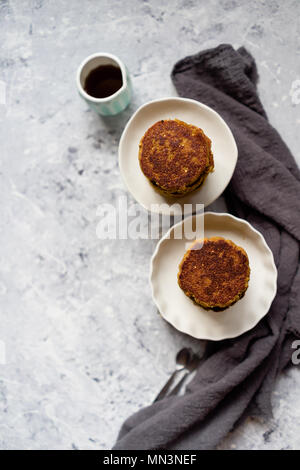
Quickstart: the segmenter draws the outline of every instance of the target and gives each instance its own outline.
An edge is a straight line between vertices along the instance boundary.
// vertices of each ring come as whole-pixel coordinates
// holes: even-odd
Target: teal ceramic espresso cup
[[[88,56],[81,64],[78,69],[76,78],[77,86],[80,95],[94,111],[103,116],[112,116],[118,114],[126,108],[130,102],[132,94],[132,86],[128,70],[122,61],[112,54],[106,53],[95,53],[95,54]],[[120,86],[109,95],[104,97],[95,97],[90,94],[86,86],[87,80],[91,73],[96,70],[109,70],[109,67],[117,68],[120,76]]]

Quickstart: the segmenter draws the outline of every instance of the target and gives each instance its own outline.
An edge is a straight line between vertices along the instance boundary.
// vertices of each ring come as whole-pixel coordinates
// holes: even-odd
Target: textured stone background
[[[149,261],[156,241],[101,241],[96,238],[97,206],[103,202],[116,203],[118,196],[126,194],[119,172],[117,161],[118,141],[125,123],[136,108],[147,100],[175,94],[169,76],[174,62],[184,56],[223,42],[246,46],[256,58],[260,76],[260,94],[271,121],[279,130],[300,163],[299,144],[299,106],[289,96],[293,80],[300,79],[299,60],[299,1],[177,0],[162,1],[114,0],[30,1],[0,0],[0,80],[6,84],[6,104],[0,104],[1,179],[0,308],[0,338],[6,345],[6,364],[0,365],[0,447],[4,449],[99,449],[111,447],[124,418],[152,400],[173,369],[175,352],[183,345],[201,347],[198,342],[176,332],[159,317],[152,302],[148,282]],[[91,113],[77,95],[74,79],[76,68],[85,56],[98,50],[109,51],[120,56],[131,70],[135,95],[131,107],[118,117],[104,120]],[[298,370],[291,370],[282,375],[273,392],[274,418],[266,425],[250,419],[226,439],[220,448],[257,449],[300,448],[300,375]]]

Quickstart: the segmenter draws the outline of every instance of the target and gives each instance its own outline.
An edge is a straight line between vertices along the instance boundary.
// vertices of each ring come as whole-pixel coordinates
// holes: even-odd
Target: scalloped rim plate
[[[171,97],[152,101],[145,104],[138,109],[129,120],[122,134],[119,145],[119,166],[122,177],[130,193],[146,210],[167,214],[170,206],[175,203],[181,205],[203,203],[206,207],[219,197],[229,183],[236,165],[238,153],[234,138],[228,126],[218,113],[209,107],[195,100],[176,97]],[[167,198],[154,189],[141,171],[138,158],[138,153],[140,140],[149,127],[160,119],[177,118],[201,128],[212,141],[212,150],[214,155],[215,167],[214,172],[209,174],[204,184],[199,190],[193,192],[182,198]],[[152,204],[166,204],[165,208],[150,208]],[[186,215],[196,211],[192,210],[184,213]],[[174,214],[179,213],[180,209]]]
[[[267,313],[276,294],[277,286],[277,271],[272,253],[263,236],[246,221],[229,214],[208,212],[203,214],[192,216],[193,218],[204,217],[204,231],[205,237],[220,236],[231,240],[245,249],[248,255],[251,271],[249,285],[244,297],[235,304],[222,312],[207,311],[196,304],[183,293],[177,282],[178,266],[187,248],[192,241],[185,238],[179,239],[174,238],[174,228],[186,223],[192,217],[189,217],[172,227],[159,242],[151,259],[150,278],[153,299],[162,317],[180,331],[198,339],[217,340],[222,340],[239,336],[254,327]]]

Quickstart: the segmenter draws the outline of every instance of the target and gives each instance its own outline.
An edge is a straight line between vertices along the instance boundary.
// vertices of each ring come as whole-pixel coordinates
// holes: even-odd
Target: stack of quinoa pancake
[[[212,237],[201,240],[196,240],[185,254],[179,266],[178,279],[178,284],[187,296],[194,300],[199,305],[206,309],[218,311],[224,310],[242,298],[247,289],[250,276],[250,270],[248,256],[244,249],[238,246],[233,242],[220,237]]]
[[[139,147],[139,159],[141,170],[153,186],[153,187],[166,196],[173,197],[182,197],[191,192],[199,188],[203,183],[209,173],[213,171],[214,167],[213,155],[211,149],[211,141],[200,128],[186,123],[177,119],[165,119],[157,122],[148,129],[142,138]]]

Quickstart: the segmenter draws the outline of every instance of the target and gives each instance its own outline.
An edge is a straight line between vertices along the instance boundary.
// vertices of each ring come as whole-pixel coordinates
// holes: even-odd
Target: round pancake
[[[191,298],[198,304],[207,309],[218,310],[223,310],[238,301],[244,294],[248,287],[248,283],[250,275],[250,270],[248,256],[244,249],[238,246],[230,240],[227,240],[221,237],[213,237],[195,241],[192,246],[185,254],[179,266],[178,283],[181,288],[187,296]]]
[[[208,173],[213,170],[214,165],[210,139],[206,136],[202,130],[177,119],[173,120],[169,119],[159,121],[148,129],[141,140],[139,148],[139,158],[140,166],[144,174],[155,187],[167,195],[176,196],[181,196],[198,188],[204,181]]]

